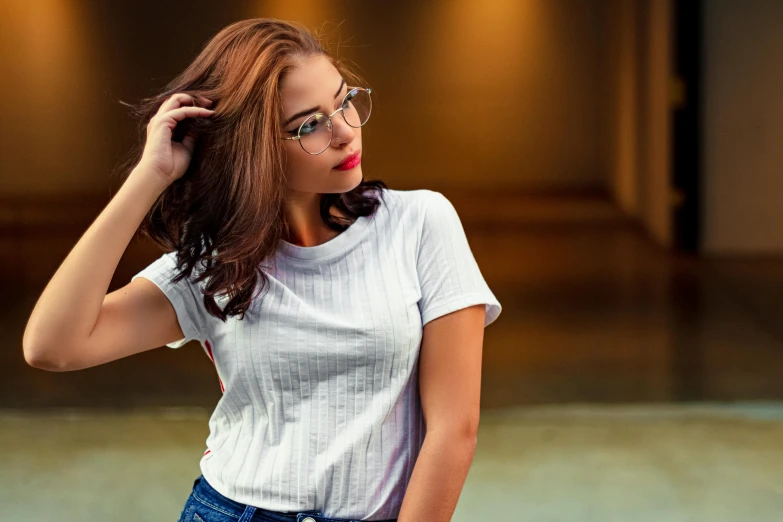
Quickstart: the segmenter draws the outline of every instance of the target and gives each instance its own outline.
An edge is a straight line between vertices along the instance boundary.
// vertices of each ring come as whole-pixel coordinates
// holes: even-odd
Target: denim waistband
[[[362,520],[338,518],[332,518],[323,516],[321,511],[315,510],[309,510],[294,512],[279,512],[257,507],[251,507],[226,497],[212,487],[202,475],[195,479],[193,486],[193,495],[200,501],[220,510],[228,511],[240,519],[245,515],[244,519],[249,521],[258,519],[246,517],[248,514],[252,515],[256,514],[277,522],[311,522],[308,517],[315,522],[366,522]],[[397,522],[396,518],[372,522]]]

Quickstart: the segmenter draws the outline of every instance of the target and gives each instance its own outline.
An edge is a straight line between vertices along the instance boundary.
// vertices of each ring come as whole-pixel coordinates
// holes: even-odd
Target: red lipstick
[[[362,151],[357,151],[347,157],[338,165],[333,169],[340,170],[349,170],[354,168],[360,164],[361,160],[360,153]]]

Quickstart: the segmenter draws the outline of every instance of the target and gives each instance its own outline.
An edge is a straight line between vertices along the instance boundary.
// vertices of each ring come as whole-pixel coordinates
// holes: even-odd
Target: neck
[[[326,225],[320,215],[320,207],[321,193],[305,193],[291,191],[286,201],[285,208],[286,217],[288,224],[288,232],[284,240],[297,246],[310,247],[322,244],[341,234]],[[336,209],[330,209],[330,214],[341,219],[347,217]]]

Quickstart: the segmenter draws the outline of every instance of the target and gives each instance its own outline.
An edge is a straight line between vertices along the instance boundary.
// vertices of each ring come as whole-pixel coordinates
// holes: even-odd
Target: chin
[[[352,172],[353,176],[353,181],[352,186],[350,190],[359,186],[363,180],[363,174],[361,168],[361,166],[360,166],[353,170],[356,172]]]
[[[344,176],[339,184],[344,188],[336,192],[348,192],[359,186],[363,179],[363,174],[360,166],[357,167],[347,172],[336,171],[336,174]]]

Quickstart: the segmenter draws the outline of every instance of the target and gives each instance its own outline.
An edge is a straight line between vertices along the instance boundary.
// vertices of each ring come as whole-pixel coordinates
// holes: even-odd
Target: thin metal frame
[[[330,115],[320,112],[313,113],[304,120],[297,130],[297,135],[290,137],[281,137],[281,139],[288,140],[298,140],[303,150],[311,155],[318,155],[325,151],[329,146],[333,137],[333,128],[332,117],[338,112],[343,111],[342,115],[345,122],[353,128],[358,128],[363,126],[368,121],[372,111],[372,103],[371,94],[372,88],[354,87],[350,87],[348,91],[341,101],[341,106]],[[330,132],[330,139],[325,148],[319,152],[315,153],[311,153],[305,149],[301,142],[301,130],[305,123],[309,122],[309,119],[319,114],[323,115],[327,117],[328,125]],[[348,122],[344,113],[344,103],[349,94],[356,89],[366,91],[370,99],[370,110],[364,123],[358,126],[360,127],[355,127]],[[286,131],[290,133],[294,131]]]

